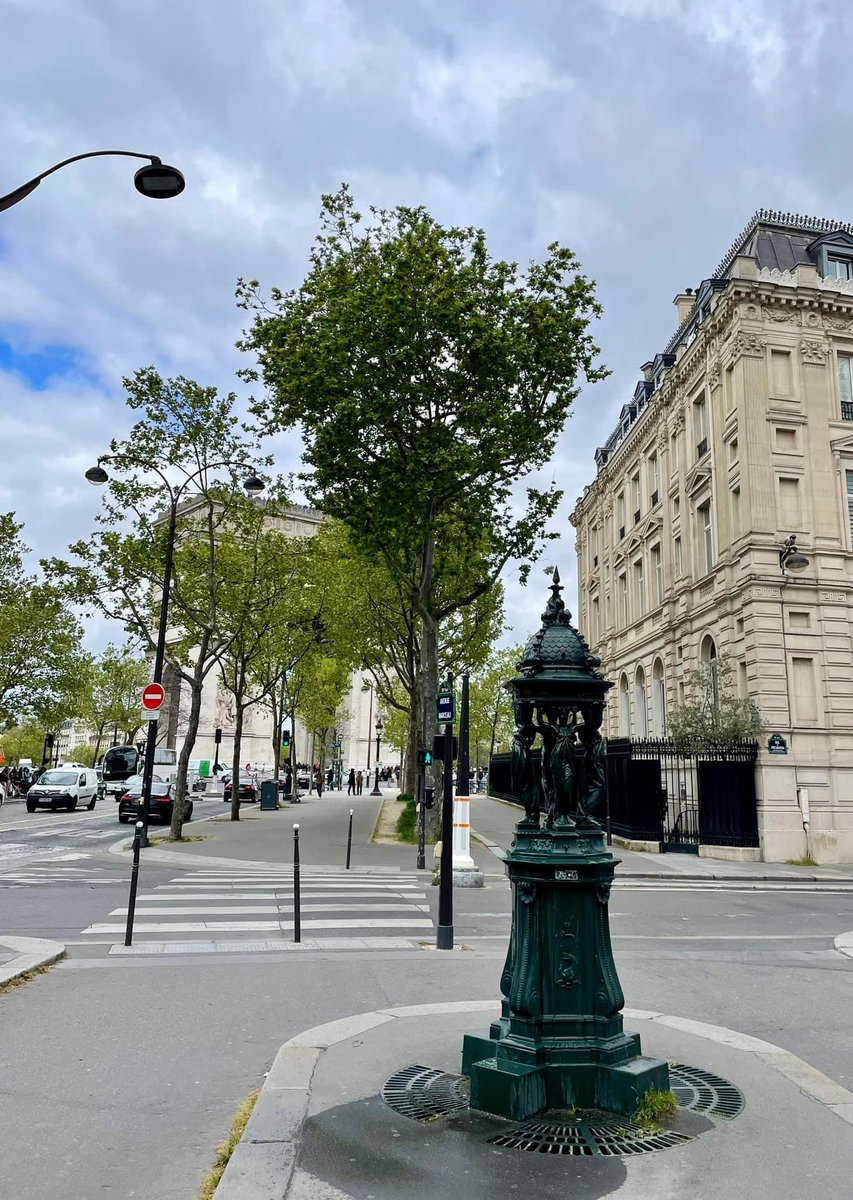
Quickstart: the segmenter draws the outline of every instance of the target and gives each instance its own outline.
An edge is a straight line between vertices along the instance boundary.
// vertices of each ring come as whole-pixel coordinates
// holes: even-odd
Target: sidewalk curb
[[[323,1051],[397,1019],[456,1013],[499,1012],[499,1002],[493,999],[485,1001],[461,1001],[393,1007],[356,1014],[316,1026],[292,1038],[281,1047],[267,1075],[247,1126],[215,1191],[215,1200],[283,1200],[288,1194],[304,1122],[308,1112],[314,1073]],[[853,1093],[784,1048],[735,1030],[687,1018],[650,1011],[625,1008],[622,1013],[627,1020],[646,1020],[753,1055],[795,1085],[800,1091],[849,1124],[853,1126]]]
[[[17,957],[0,968],[0,986],[13,981],[26,973],[55,962],[65,956],[66,948],[63,943],[48,939],[0,935],[0,945],[18,952]]]

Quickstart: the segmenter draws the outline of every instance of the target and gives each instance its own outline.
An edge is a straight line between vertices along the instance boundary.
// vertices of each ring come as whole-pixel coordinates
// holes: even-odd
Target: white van
[[[61,807],[72,813],[80,803],[93,811],[98,797],[98,781],[96,772],[92,769],[69,764],[46,770],[26,794],[26,810],[31,813],[41,806],[49,807],[55,810]]]

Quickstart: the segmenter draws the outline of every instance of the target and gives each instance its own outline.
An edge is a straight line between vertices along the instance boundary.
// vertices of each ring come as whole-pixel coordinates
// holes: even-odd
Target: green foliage
[[[727,657],[723,656],[704,664],[688,675],[686,701],[670,713],[667,720],[668,734],[681,753],[699,753],[713,748],[732,744],[745,738],[758,736],[763,728],[759,713],[753,701],[736,696],[733,678],[733,669]]]
[[[806,855],[799,858],[788,860],[786,860],[787,865],[800,866],[817,866],[818,864],[810,855]]]
[[[397,818],[396,829],[398,840],[407,843],[417,843],[418,839],[417,828],[417,806],[414,797],[402,793],[397,799],[405,801],[405,806]]]
[[[395,640],[414,680],[403,685],[410,699],[420,689],[422,734],[431,733],[441,634],[447,619],[488,595],[509,559],[522,560],[522,578],[538,553],[561,494],[555,487],[518,494],[518,481],[549,461],[582,381],[604,378],[588,325],[600,312],[592,283],[581,274],[572,251],[553,243],[544,261],[526,267],[492,259],[480,229],[441,227],[422,207],[372,211],[372,221],[364,223],[347,188],[323,199],[322,229],[312,250],[309,274],[297,290],[272,289],[269,303],[261,298],[257,281],[239,281],[238,300],[255,317],[240,346],[258,355],[259,367],[245,370],[246,379],[264,378],[269,394],[253,408],[263,429],[300,428],[305,443],[303,485],[312,502],[346,525],[354,546],[387,571]]]
[[[97,737],[92,747],[93,756],[97,754],[106,731],[116,728],[128,743],[134,742],[142,725],[141,710],[141,691],[149,680],[150,670],[148,659],[130,644],[120,647],[110,644],[102,653],[91,661],[89,685],[77,715],[96,731]]]
[[[663,1091],[656,1089],[650,1089],[644,1096],[634,1114],[634,1119],[639,1125],[655,1127],[662,1121],[675,1114],[679,1105],[676,1096],[671,1090]]]
[[[20,536],[23,526],[15,520],[14,513],[0,513],[0,728],[33,720],[52,729],[72,710],[86,674],[87,660],[81,649],[81,629],[62,589],[49,572],[41,579],[25,570],[24,557],[29,551]]]
[[[479,760],[483,765],[487,764],[490,756],[510,744],[514,722],[512,699],[504,684],[517,674],[517,665],[522,656],[523,647],[515,646],[494,651],[473,677],[471,683],[470,727],[471,732],[472,762]]]
[[[0,740],[6,755],[7,764],[16,764],[23,758],[30,758],[36,766],[41,766],[44,743],[45,730],[40,726],[33,723],[8,728],[0,736]]]

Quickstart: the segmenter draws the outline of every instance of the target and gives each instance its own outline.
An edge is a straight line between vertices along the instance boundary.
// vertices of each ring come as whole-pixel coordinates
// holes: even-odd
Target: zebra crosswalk
[[[337,950],[374,949],[409,949],[431,936],[434,927],[422,879],[413,873],[340,871],[336,869],[304,868],[300,888],[301,942],[294,942],[294,897],[292,868],[252,868],[224,870],[198,869],[137,895],[134,924],[134,946],[126,947],[117,940],[125,934],[127,907],[112,909],[106,921],[94,923],[82,932],[81,938],[110,944],[110,954],[174,954],[302,949]]]
[[[0,871],[0,889],[52,885],[114,885],[126,882],[126,874],[96,872],[92,867],[72,866],[67,863],[54,862],[29,862],[13,869]],[[75,854],[70,856],[76,859],[85,859],[90,856],[83,854]]]

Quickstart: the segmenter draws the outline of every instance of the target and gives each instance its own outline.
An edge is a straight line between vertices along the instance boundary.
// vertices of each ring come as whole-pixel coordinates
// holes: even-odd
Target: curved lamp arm
[[[161,159],[157,156],[134,152],[114,150],[106,150],[75,155],[56,164],[13,191],[0,198],[0,212],[4,211],[30,195],[45,177],[72,163],[85,159],[102,156],[124,156],[147,160],[152,167],[173,172],[183,183],[183,178],[175,168],[164,168]],[[177,190],[162,195],[178,194]]]

